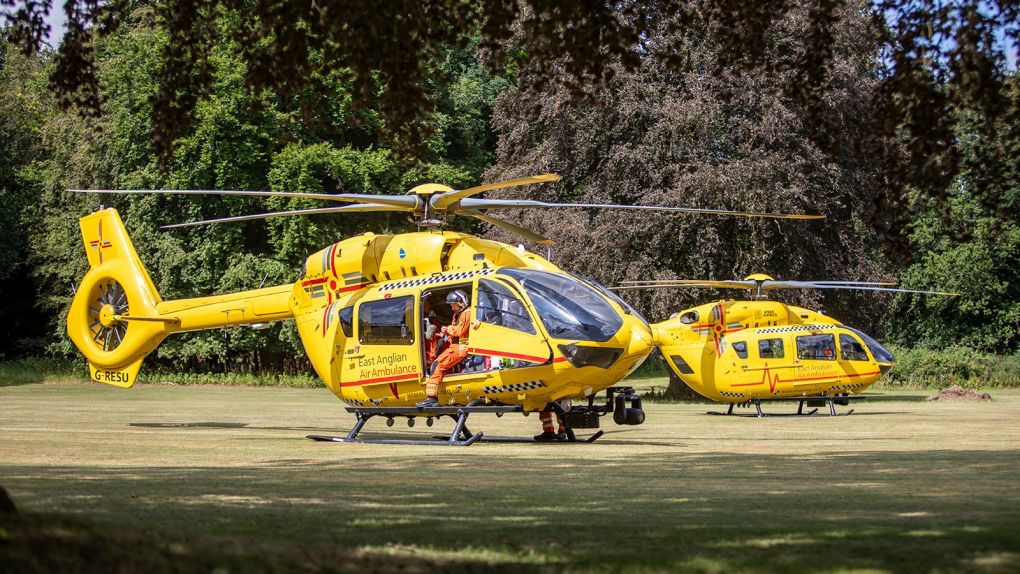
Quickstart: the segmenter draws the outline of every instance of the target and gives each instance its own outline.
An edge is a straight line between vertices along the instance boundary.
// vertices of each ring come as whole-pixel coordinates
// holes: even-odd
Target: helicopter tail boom
[[[170,334],[178,332],[266,322],[290,318],[292,314],[288,305],[292,285],[285,285],[224,295],[172,301],[163,301],[136,252],[118,212],[112,208],[98,211],[81,218],[80,225],[90,267],[76,290],[68,315],[67,330],[72,341],[87,359],[92,380],[127,388],[134,384],[143,358],[154,349]]]

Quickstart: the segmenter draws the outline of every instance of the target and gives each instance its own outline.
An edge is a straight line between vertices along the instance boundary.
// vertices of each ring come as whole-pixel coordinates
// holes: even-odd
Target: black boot
[[[417,403],[415,406],[420,408],[427,407],[434,407],[439,405],[439,400],[435,397],[428,397],[423,400]]]
[[[540,434],[534,436],[534,440],[537,442],[551,442],[559,440],[557,434],[551,431],[545,431]]]

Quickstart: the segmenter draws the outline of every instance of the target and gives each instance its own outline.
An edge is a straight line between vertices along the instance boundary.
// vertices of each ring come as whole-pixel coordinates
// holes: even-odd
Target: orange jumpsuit
[[[454,315],[453,323],[446,328],[446,333],[450,340],[450,345],[437,357],[437,365],[427,381],[425,391],[426,397],[438,397],[438,388],[443,379],[445,373],[454,367],[468,356],[468,349],[467,340],[471,326],[471,308],[467,307]]]

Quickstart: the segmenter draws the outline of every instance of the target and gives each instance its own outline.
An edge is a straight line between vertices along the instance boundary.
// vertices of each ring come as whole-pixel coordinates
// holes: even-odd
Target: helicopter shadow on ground
[[[337,432],[335,428],[327,429],[316,427],[276,426],[252,426],[248,423],[238,422],[209,422],[136,422],[128,423],[129,427],[174,430],[201,429],[240,429],[277,431],[310,432]]]
[[[255,553],[268,541],[313,556],[327,548],[425,548],[475,563],[479,554],[514,563],[523,571],[561,571],[568,564],[576,571],[656,570],[783,571],[810,569],[822,559],[829,570],[1004,572],[1020,569],[1020,492],[1008,487],[1020,464],[1020,451],[836,451],[799,455],[665,452],[646,457],[596,448],[591,456],[563,456],[536,449],[533,455],[484,448],[424,452],[401,448],[380,456],[356,448],[334,461],[285,459],[238,467],[110,467],[83,465],[68,467],[0,467],[12,494],[31,493],[34,508],[55,504],[92,519],[160,538],[160,531],[198,541],[207,535],[248,542]],[[627,531],[626,552],[606,538]]]

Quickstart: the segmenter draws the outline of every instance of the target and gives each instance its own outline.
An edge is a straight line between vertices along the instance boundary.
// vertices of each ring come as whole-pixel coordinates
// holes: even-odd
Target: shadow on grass
[[[460,570],[502,565],[516,570],[559,571],[569,564],[572,571],[663,570],[755,571],[886,570],[901,572],[1012,572],[1020,568],[1020,490],[1013,487],[1020,464],[1020,451],[839,452],[781,456],[667,453],[632,458],[622,455],[593,460],[576,457],[511,456],[477,447],[468,454],[397,447],[391,456],[367,458],[357,446],[322,445],[337,450],[337,462],[287,459],[241,468],[189,468],[21,467],[0,465],[0,476],[22,508],[92,520],[107,532],[144,533],[159,541],[167,535],[187,552],[202,557],[214,536],[267,555],[266,565],[281,555],[306,557],[299,564],[330,565],[329,557],[345,556],[357,549],[383,571],[408,567],[408,556],[423,558],[410,568]],[[239,563],[231,570],[266,570],[257,560]],[[0,561],[18,550],[0,543]]]

